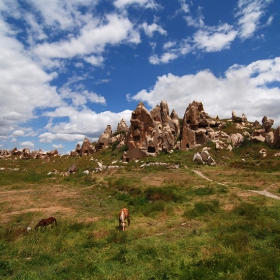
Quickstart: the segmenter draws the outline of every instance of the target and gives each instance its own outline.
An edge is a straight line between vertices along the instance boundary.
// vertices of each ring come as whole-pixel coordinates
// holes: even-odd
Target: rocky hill
[[[114,149],[123,149],[123,161],[129,161],[139,159],[148,156],[156,156],[159,152],[171,153],[174,149],[181,150],[191,149],[200,146],[202,146],[208,142],[214,142],[216,150],[223,149],[231,150],[241,145],[245,140],[265,142],[272,148],[280,148],[280,126],[275,129],[271,129],[275,121],[264,116],[261,122],[257,121],[249,122],[244,114],[240,118],[233,110],[231,118],[224,120],[220,120],[218,116],[214,117],[210,117],[204,110],[203,103],[194,101],[187,106],[184,116],[180,119],[174,109],[170,114],[168,105],[165,101],[161,101],[160,105],[155,106],[150,112],[145,108],[144,104],[140,102],[132,113],[129,128],[123,119],[119,123],[115,132],[113,132],[109,123],[95,144],[91,143],[89,139],[85,138],[81,147],[78,143],[75,150],[70,153],[70,156],[82,156],[91,155],[101,150],[111,147]],[[32,152],[27,148],[19,150],[15,147],[12,151],[0,150],[0,158],[8,157],[11,155],[17,155],[21,158],[42,158],[47,159],[58,155],[57,149],[44,154],[41,150]]]
[[[231,118],[225,120],[221,120],[217,117],[211,117],[204,110],[203,103],[194,101],[189,104],[182,119],[179,118],[177,113],[173,110],[170,115],[168,105],[165,101],[161,101],[160,105],[155,106],[150,112],[145,108],[144,104],[140,102],[132,113],[129,128],[122,119],[114,133],[109,124],[104,132],[100,137],[96,145],[90,149],[82,149],[77,145],[76,150],[72,153],[81,155],[92,154],[101,149],[105,149],[111,146],[118,148],[124,147],[123,161],[128,161],[138,159],[147,156],[155,156],[160,152],[171,153],[174,149],[181,150],[191,149],[200,146],[202,146],[208,142],[214,142],[216,150],[223,149],[233,150],[232,149],[240,146],[244,140],[266,142],[271,148],[280,148],[280,143],[279,132],[280,126],[275,131],[272,127],[275,121],[264,116],[261,124],[257,120],[253,122],[248,121],[244,113],[240,118],[233,110]],[[86,137],[83,146],[89,147],[89,141]]]

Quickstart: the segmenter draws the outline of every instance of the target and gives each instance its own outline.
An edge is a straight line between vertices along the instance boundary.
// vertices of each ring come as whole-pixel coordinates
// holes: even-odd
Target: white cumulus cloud
[[[142,101],[146,102],[152,108],[162,100],[165,100],[169,105],[170,109],[175,109],[182,118],[189,103],[194,100],[203,102],[205,110],[213,117],[217,115],[221,118],[230,118],[233,110],[240,114],[245,113],[249,120],[253,121],[258,120],[260,121],[264,115],[274,119],[276,123],[280,124],[279,108],[280,104],[280,91],[279,87],[274,87],[270,84],[280,82],[280,58],[257,61],[246,66],[242,65],[234,65],[226,71],[224,77],[216,77],[211,71],[207,70],[200,71],[194,75],[176,76],[172,74],[160,76],[151,90],[144,89],[129,99]]]

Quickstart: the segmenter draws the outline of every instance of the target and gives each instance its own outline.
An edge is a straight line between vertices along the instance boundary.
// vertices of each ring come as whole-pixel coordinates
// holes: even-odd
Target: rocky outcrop
[[[180,128],[178,114],[173,110],[170,116],[169,114],[169,109],[167,104],[165,101],[161,101],[160,105],[158,105],[149,112],[141,101],[132,113],[130,122],[131,124],[128,131],[126,140],[127,150],[123,156],[125,161],[142,158],[147,155],[155,156],[159,151],[169,152],[173,150],[177,141],[177,139],[180,134]]]
[[[274,136],[273,139],[273,145],[271,145],[275,148],[280,148],[280,126],[278,126],[273,135]]]
[[[16,148],[15,148],[10,151],[4,150],[0,150],[0,159],[2,158],[6,158],[12,156],[17,156],[21,159],[45,159],[54,157],[59,155],[57,150],[52,150],[49,152],[43,152],[41,149],[37,151],[37,150],[32,151],[31,152],[29,148],[24,148],[19,150]]]
[[[277,133],[275,130],[274,134],[272,131],[270,131],[273,124],[274,124],[274,120],[272,119],[268,119],[265,115],[262,120],[262,125],[260,125],[256,120],[253,126],[255,127],[254,132],[253,130],[251,140],[259,142],[264,142],[268,143],[269,146],[273,147],[277,147],[277,143],[276,145],[275,140],[277,137],[276,135]]]
[[[112,136],[109,141],[109,144],[113,146],[112,147],[116,148],[120,148],[126,144],[126,138],[128,130],[129,129],[124,119],[122,119],[120,123],[119,122],[116,130],[112,135]]]
[[[110,139],[112,136],[112,132],[111,125],[107,125],[107,126],[103,133],[101,134],[95,147],[97,151],[105,149],[109,146]]]
[[[96,151],[95,147],[92,145],[89,139],[85,137],[85,138],[81,147],[80,151],[80,155],[83,156],[91,155],[95,153]]]
[[[232,111],[232,121],[236,123],[243,123],[247,122],[247,119],[244,113],[243,112],[242,117],[238,117],[235,112],[236,111]]]
[[[120,122],[119,124],[118,122],[117,128],[115,132],[115,133],[118,132],[126,132],[128,131],[128,127],[124,119],[123,118]]]
[[[200,102],[193,101],[187,108],[184,115],[183,122],[182,132],[181,149],[185,150],[189,148],[193,148],[199,145],[205,144],[208,139],[211,139],[211,135],[215,139],[214,131],[210,127],[219,127],[222,123],[218,117],[214,118],[209,117],[209,116],[204,110],[203,104]]]
[[[96,151],[96,149],[95,148],[87,137],[85,137],[84,142],[83,140],[82,146],[78,143],[76,146],[75,150],[70,152],[70,157],[79,156],[85,156],[94,154]]]
[[[235,133],[237,134],[231,134],[230,136],[233,148],[234,147],[238,147],[243,143],[244,139],[243,135],[239,133]]]
[[[211,118],[205,111],[202,103],[195,101],[189,104],[182,119],[181,120],[173,109],[170,115],[168,105],[164,100],[149,112],[141,101],[132,113],[129,128],[123,118],[118,124],[116,131],[112,132],[111,124],[107,126],[94,146],[87,137],[81,145],[77,144],[75,150],[70,153],[70,156],[84,156],[91,155],[98,151],[111,147],[112,150],[123,147],[124,152],[123,157],[123,161],[127,161],[139,159],[146,156],[155,156],[160,152],[170,153],[175,149],[188,150],[205,144],[208,142],[213,142],[217,150],[226,149],[230,151],[234,148],[239,147],[245,140],[249,140],[265,142],[272,148],[280,148],[280,125],[276,130],[272,129],[274,120],[264,116],[261,125],[259,121],[249,122],[244,114],[239,118],[233,110],[231,119],[222,121],[217,117]],[[30,151],[27,147],[20,150],[15,148],[10,151],[6,150],[0,150],[0,159],[14,158],[27,159],[45,159],[45,162],[49,162],[51,158],[59,155],[57,149],[49,152],[37,151]],[[195,156],[199,162],[201,154]]]
[[[262,120],[262,127],[265,133],[269,133],[272,126],[273,126],[274,122],[274,120],[272,119],[268,119],[265,115]]]

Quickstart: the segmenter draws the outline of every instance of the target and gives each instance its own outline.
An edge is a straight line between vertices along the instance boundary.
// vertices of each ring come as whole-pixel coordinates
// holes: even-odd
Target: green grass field
[[[0,168],[5,168],[0,174],[0,279],[7,279],[195,279],[280,279],[280,200],[268,197],[252,192],[265,190],[280,197],[280,158],[274,156],[278,151],[269,148],[262,144],[249,142],[232,151],[215,151],[212,145],[210,153],[217,163],[215,167],[196,165],[192,160],[195,150],[183,152],[178,150],[171,154],[161,154],[154,158],[146,158],[138,162],[118,163],[122,168],[85,175],[84,170],[94,171],[98,164],[89,157],[78,158],[58,157],[45,164],[43,160],[21,160],[13,158],[0,161]],[[122,154],[116,149],[108,149],[93,155],[98,160],[102,160],[104,165],[109,165],[114,160],[120,160]],[[130,210],[131,224],[123,233],[118,226],[118,212],[124,206]],[[34,231],[37,221],[50,216],[57,217],[58,227],[49,226],[42,230]],[[78,167],[78,172],[67,177],[59,175],[46,175],[54,169],[62,172],[75,163]],[[165,162],[169,165],[139,167],[145,162]],[[267,148],[267,157],[263,158],[258,151],[262,148]],[[178,169],[166,168],[175,164],[180,164]],[[33,229],[29,232],[25,229],[29,226]],[[199,176],[199,172],[209,179]]]

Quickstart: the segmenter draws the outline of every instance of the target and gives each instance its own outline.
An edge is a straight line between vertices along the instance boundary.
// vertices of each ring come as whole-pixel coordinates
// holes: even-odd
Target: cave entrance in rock
[[[148,147],[148,153],[155,153],[155,147]]]

